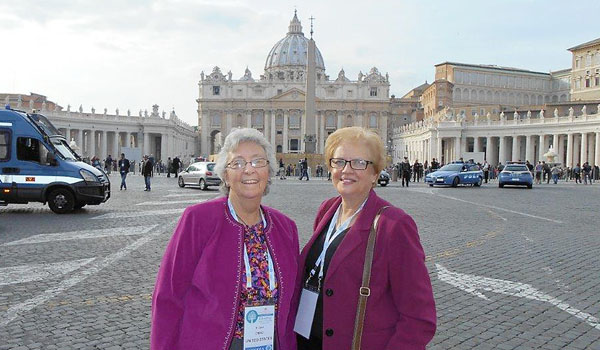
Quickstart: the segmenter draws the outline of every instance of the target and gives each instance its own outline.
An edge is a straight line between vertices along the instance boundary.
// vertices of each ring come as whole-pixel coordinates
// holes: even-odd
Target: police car
[[[52,211],[60,214],[69,212],[89,204],[96,205],[106,202],[110,197],[110,182],[105,173],[81,161],[80,157],[70,148],[66,140],[44,115],[13,110],[8,106],[0,112],[0,205],[5,206],[9,204],[25,204],[29,202],[47,203]]]
[[[469,163],[456,162],[444,166],[436,171],[430,173],[425,176],[425,183],[432,187],[435,185],[448,185],[456,188],[459,184],[469,184],[477,187],[481,186],[483,179],[483,173],[477,164]]]
[[[506,185],[518,185],[525,186],[529,189],[531,189],[533,185],[533,175],[525,164],[519,163],[508,163],[500,173],[498,177],[498,184],[499,188],[503,188]]]

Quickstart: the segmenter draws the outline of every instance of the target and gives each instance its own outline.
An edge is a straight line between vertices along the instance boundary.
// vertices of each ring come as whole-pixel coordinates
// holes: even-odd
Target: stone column
[[[327,133],[325,130],[325,121],[326,115],[324,115],[323,111],[319,111],[318,113],[318,117],[320,122],[320,127],[318,147],[317,153],[323,154],[324,152],[324,146],[327,135]]]
[[[67,143],[70,143],[71,139],[71,130],[70,128],[66,128],[65,131],[66,136],[65,137],[67,141]]]
[[[566,166],[572,168],[573,166],[573,156],[572,158],[573,152],[573,133],[569,133],[567,136],[567,149],[566,162]]]
[[[474,136],[474,152],[481,152],[481,147],[480,138],[476,136],[475,138]]]
[[[448,161],[453,161],[458,160],[461,156],[462,158],[462,154],[461,150],[465,148],[463,147],[461,147],[461,137],[455,137],[454,140],[454,159]]]
[[[535,163],[535,154],[533,144],[534,144],[533,140],[534,136],[532,135],[527,135],[526,138],[526,153],[525,151],[526,156],[525,158],[533,164]]]
[[[587,160],[587,137],[587,133],[582,133],[581,136],[581,143],[580,160],[580,164],[583,165]]]
[[[125,142],[123,146],[127,147],[131,147],[131,134],[130,132],[126,132],[125,138]]]
[[[336,112],[337,124],[337,129],[339,129],[343,128],[343,124],[344,114],[342,110],[342,112],[338,111]]]
[[[142,156],[145,155],[150,155],[150,133],[145,130],[144,129],[143,138],[143,143]],[[210,152],[210,150],[206,149],[206,152]]]
[[[499,150],[498,163],[506,164],[506,140],[504,136],[499,136]]]
[[[595,157],[596,152],[595,152],[594,133],[588,133],[588,155],[586,160],[590,163],[590,167],[594,165]]]
[[[600,167],[600,132],[595,132],[595,164],[593,165],[599,165]]]
[[[231,110],[227,110],[225,114],[226,121],[225,122],[225,126],[226,130],[224,130],[223,135],[225,137],[231,132],[232,128],[233,114]]]
[[[544,160],[543,154],[545,154],[545,135],[539,135],[538,146],[538,161]]]
[[[107,156],[107,140],[108,132],[104,131],[102,131],[100,132],[101,140],[101,150],[99,153],[100,155],[98,156],[102,159],[105,159]]]
[[[79,155],[83,156],[84,152],[83,153],[84,149],[84,131],[81,129],[79,129],[77,135],[77,145],[80,149],[78,153],[79,153]]]
[[[210,152],[209,147],[209,124],[208,119],[210,114],[210,110],[199,110],[200,120],[200,126],[201,130],[200,139],[200,153],[204,156],[208,156],[209,152]]]
[[[305,138],[307,128],[306,127],[307,119],[305,114],[300,113],[300,119],[301,117],[300,124],[300,129],[299,148],[299,152],[304,153],[305,151],[305,147],[304,136]]]
[[[97,155],[97,147],[96,134],[95,130],[91,129],[93,130],[88,130],[88,140],[87,138],[88,148],[87,146],[88,156],[91,158]]]
[[[112,154],[113,158],[116,159],[119,157],[120,151],[119,153],[120,137],[120,133],[117,131],[114,132],[113,147],[112,146],[114,154],[113,152]]]
[[[492,148],[491,146],[492,142],[492,138],[489,136],[487,136],[486,139],[485,159],[491,166],[492,154]]]
[[[252,126],[252,111],[250,110],[246,112],[246,126],[249,128],[253,127]]]
[[[580,163],[581,145],[581,143],[580,134],[574,134],[573,137],[573,153],[572,151],[573,166],[574,166],[578,163]]]
[[[169,156],[168,149],[168,135],[163,133],[162,135],[161,133],[161,152],[160,159],[166,164]]]
[[[289,114],[289,110],[284,110],[283,115],[284,119],[283,136],[283,153],[288,153],[289,151],[289,141],[288,137],[289,121],[288,122]]]
[[[270,122],[271,126],[270,127],[270,131],[271,135],[270,136],[270,141],[274,149],[275,152],[277,148],[276,141],[276,128],[277,130],[276,123],[276,115],[275,111],[271,110],[270,111]]]
[[[515,161],[519,160],[520,156],[520,140],[519,136],[513,136],[512,139],[512,153],[510,159],[511,159],[514,161]]]

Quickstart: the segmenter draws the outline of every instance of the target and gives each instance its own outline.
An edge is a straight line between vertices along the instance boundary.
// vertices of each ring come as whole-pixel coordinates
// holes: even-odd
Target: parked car
[[[430,173],[425,176],[425,183],[432,187],[435,185],[448,185],[456,188],[459,184],[469,184],[477,187],[481,186],[483,179],[483,172],[477,164],[467,163],[452,163],[444,166],[438,170]]]
[[[383,170],[382,170],[379,176],[378,181],[379,185],[380,185],[383,187],[387,186],[389,183],[390,179],[390,175],[387,171]]]
[[[185,170],[179,173],[178,180],[179,187],[192,186],[199,186],[202,190],[206,190],[210,186],[219,186],[221,182],[220,179],[214,171],[215,163],[213,162],[196,162],[187,167]]]
[[[499,188],[503,188],[506,185],[516,185],[525,186],[529,189],[531,189],[533,185],[533,176],[525,164],[507,164],[504,168],[500,173],[498,179],[499,180],[498,184]]]

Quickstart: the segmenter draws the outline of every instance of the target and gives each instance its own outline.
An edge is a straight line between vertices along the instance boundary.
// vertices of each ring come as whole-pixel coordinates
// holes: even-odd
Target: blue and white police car
[[[483,179],[483,173],[477,164],[457,162],[446,165],[436,171],[430,173],[425,176],[425,183],[429,184],[429,186],[440,185],[444,185],[456,187],[460,184],[469,184],[477,187],[481,186]]]
[[[500,173],[498,177],[498,184],[499,188],[503,188],[506,185],[510,185],[525,186],[529,189],[531,189],[533,185],[533,176],[531,172],[525,164],[519,163],[508,163]]]
[[[96,205],[106,202],[110,197],[110,182],[105,173],[81,161],[80,157],[70,148],[66,140],[44,115],[13,110],[8,107],[0,111],[0,205],[5,206],[9,204],[25,204],[29,202],[47,203],[52,211],[60,214],[69,212],[89,204]]]

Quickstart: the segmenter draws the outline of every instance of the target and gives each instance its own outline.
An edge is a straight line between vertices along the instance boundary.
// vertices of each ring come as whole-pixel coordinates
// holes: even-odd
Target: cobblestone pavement
[[[432,188],[416,183],[407,189],[394,182],[390,186],[376,189],[379,195],[408,212],[418,224],[434,289],[438,313],[438,330],[428,349],[600,349],[600,236],[599,231],[600,185],[586,186],[569,183],[535,186],[533,190],[512,188],[498,189],[494,183],[478,188]],[[104,205],[87,207],[72,214],[58,216],[41,204],[0,207],[0,349],[147,349],[149,345],[150,298],[158,265],[180,213],[188,205],[219,196],[216,189],[179,188],[174,178],[154,177],[151,192],[143,192],[143,179],[138,175],[129,176],[129,191],[118,191],[118,175],[112,175],[113,197]],[[315,211],[321,201],[336,194],[330,183],[323,180],[299,181],[275,180],[263,203],[276,207],[295,220],[299,228],[301,245],[305,244],[311,234]]]

